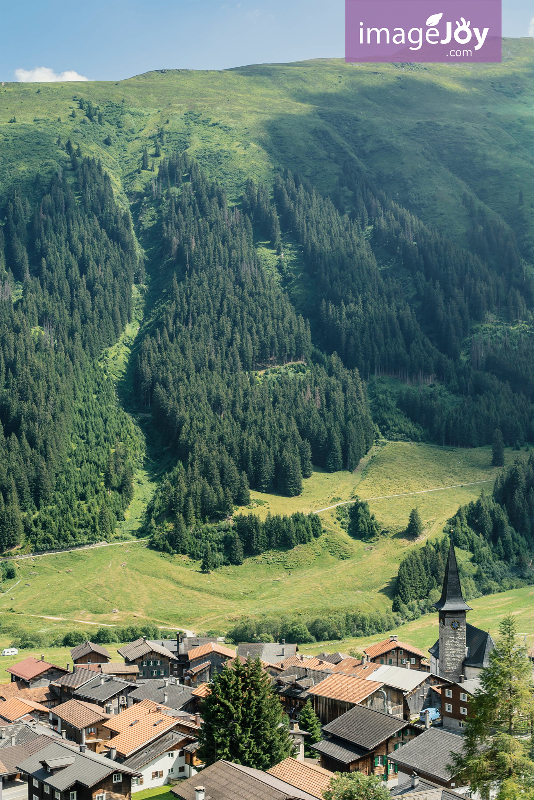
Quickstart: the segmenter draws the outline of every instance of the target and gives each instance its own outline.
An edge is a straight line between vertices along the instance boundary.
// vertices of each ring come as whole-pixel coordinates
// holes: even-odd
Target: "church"
[[[431,672],[456,683],[478,678],[481,670],[489,665],[489,656],[495,645],[490,634],[467,623],[466,618],[467,612],[472,610],[467,604],[463,597],[454,546],[451,542],[447,561],[441,598],[435,605],[439,613],[439,639],[429,650],[431,657]]]

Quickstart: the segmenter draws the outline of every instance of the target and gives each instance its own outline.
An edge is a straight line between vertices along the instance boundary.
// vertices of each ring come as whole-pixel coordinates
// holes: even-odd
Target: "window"
[[[465,715],[467,715],[467,708],[465,707],[460,707],[460,714]]]
[[[55,800],[61,800],[61,794],[59,791],[56,791],[54,792]],[[103,798],[100,798],[100,800],[103,800]],[[98,800],[98,795],[96,799],[97,800]]]
[[[410,662],[413,666],[414,664],[415,666],[416,660],[415,658],[411,658],[410,661]]]
[[[45,783],[44,785],[43,783],[44,792],[48,794],[50,793],[50,786]]]
[[[452,698],[452,690],[450,689],[446,689],[445,692],[445,696],[448,698]]]
[[[403,653],[403,649],[399,649],[399,655],[401,655],[402,657]]]
[[[153,676],[157,676],[157,672],[159,671],[156,670],[152,670],[152,674]]]
[[[37,788],[39,787],[39,780],[33,778],[33,786]]]
[[[447,703],[446,702],[445,707],[446,712],[451,713],[452,711],[452,705]]]
[[[401,660],[401,664],[405,664],[406,663],[406,659],[402,658]]]
[[[384,756],[382,755],[377,755],[379,756],[375,756],[374,763],[375,766],[383,766],[384,764]]]
[[[95,735],[96,733],[96,729],[95,727],[91,727],[87,729],[87,733],[90,735]]]
[[[139,677],[144,677],[144,672],[145,671],[141,670],[139,672]]]
[[[388,664],[391,665],[393,664],[393,659],[389,658],[391,659],[388,659]]]
[[[464,702],[467,702],[467,694],[465,693],[460,693],[460,700]]]
[[[179,757],[183,757],[185,755],[185,751],[183,749],[179,751],[178,750],[178,755]]]
[[[152,780],[156,779],[164,777],[163,776],[163,771],[155,771],[153,772],[152,773]]]
[[[33,796],[33,800],[39,800],[39,796],[34,794]]]
[[[185,766],[181,766],[178,768],[178,772],[181,773],[185,772]]]
[[[397,737],[401,737],[402,735],[402,730],[398,730],[400,731],[397,731],[396,735]]]
[[[168,770],[168,774],[170,775],[173,774],[174,771],[173,768],[169,768]]]
[[[160,669],[159,672],[160,676],[163,676],[165,674],[163,669]]]
[[[142,666],[147,666],[147,662],[148,661],[144,660],[143,659]]]
[[[105,800],[105,793],[100,793],[95,796],[95,800]]]
[[[174,753],[172,752],[170,752],[169,751],[168,756],[172,758],[174,755]]]
[[[123,777],[121,773],[114,773],[113,776],[113,784],[122,782],[122,777]]]
[[[459,721],[459,728],[465,728],[466,724],[464,721]]]
[[[88,659],[87,662],[87,664],[91,664],[92,663],[91,659]]]
[[[69,799],[72,800],[76,800],[77,796],[77,792],[75,791],[71,791],[69,794]]]
[[[132,786],[136,786],[139,785],[139,778],[133,777],[131,783]]]

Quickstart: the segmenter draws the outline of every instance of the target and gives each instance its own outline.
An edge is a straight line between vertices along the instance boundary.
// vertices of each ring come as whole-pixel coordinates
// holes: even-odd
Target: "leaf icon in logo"
[[[435,27],[440,21],[443,15],[443,13],[439,13],[431,16],[427,19],[426,24],[427,26],[431,27]]]

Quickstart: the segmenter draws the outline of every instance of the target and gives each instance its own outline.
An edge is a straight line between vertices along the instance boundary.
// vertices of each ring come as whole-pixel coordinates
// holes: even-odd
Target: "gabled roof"
[[[317,657],[323,660],[327,661],[333,664],[336,664],[345,659],[349,657],[349,655],[338,652],[333,653],[320,653]]]
[[[9,722],[13,722],[35,711],[47,714],[49,710],[47,707],[28,699],[22,699],[18,697],[13,697],[8,700],[0,703],[0,716]]]
[[[190,701],[192,697],[192,689],[182,684],[176,684],[166,683],[161,680],[148,680],[140,685],[127,696],[136,700],[149,700],[159,705],[163,704],[168,707],[175,709],[180,709]]]
[[[30,740],[20,744],[3,748],[0,752],[0,775],[4,776],[11,775],[18,772],[17,766],[21,761],[42,750],[50,744],[52,739],[45,735],[36,735]]]
[[[91,701],[104,702],[127,690],[129,687],[137,685],[110,676],[96,675],[90,682],[86,683],[74,692],[75,696]]]
[[[388,639],[368,647],[364,649],[364,653],[371,658],[377,657],[398,648],[403,650],[403,651],[420,657],[421,658],[425,658],[425,654],[416,647],[405,642],[398,641],[396,638],[389,637]]]
[[[201,673],[207,669],[208,671],[211,666],[211,661],[207,661],[198,664],[188,670],[186,674],[194,676]]]
[[[33,723],[23,722],[16,722],[10,724],[0,725],[0,731],[5,735],[2,739],[0,735],[0,751],[5,748],[9,748],[13,746],[11,743],[11,738],[14,737],[16,745],[28,742],[36,738],[40,734],[36,731],[41,730],[41,726],[37,726]],[[54,735],[51,731],[50,734],[53,738]]]
[[[410,780],[392,788],[390,791],[392,797],[402,797],[406,800],[437,800],[465,800],[465,796],[458,793],[450,789],[442,787],[426,779],[419,777],[417,786],[413,787]]]
[[[352,657],[348,657],[331,666],[331,669],[335,672],[343,672],[347,674],[359,675],[364,676],[369,674],[377,668],[376,664],[369,662],[364,663],[360,660]]]
[[[437,610],[446,611],[468,611],[472,609],[465,603],[462,592],[454,545],[451,539],[448,558],[445,570],[444,580],[441,598],[434,606]]]
[[[52,713],[60,719],[76,728],[80,729],[96,725],[99,722],[109,719],[110,715],[103,713],[101,708],[97,705],[89,703],[73,698],[64,703],[54,707]]]
[[[199,698],[203,698],[207,697],[210,692],[210,687],[209,683],[203,683],[192,690],[192,695]]]
[[[356,704],[365,699],[382,687],[383,683],[364,678],[343,674],[345,673],[334,673],[318,684],[309,689],[309,694],[320,696]]]
[[[135,769],[141,769],[155,759],[167,751],[171,750],[181,743],[192,741],[190,736],[179,731],[172,730],[160,737],[123,762],[125,766]]]
[[[78,782],[87,787],[91,787],[99,783],[110,774],[117,772],[134,776],[140,774],[107,758],[87,750],[83,753],[65,744],[54,742],[18,764],[19,770],[39,780],[60,792],[68,789]],[[55,764],[63,763],[66,765],[54,773],[50,773],[42,763]]]
[[[369,756],[369,750],[356,746],[342,740],[335,739],[329,740],[325,739],[310,746],[319,753],[327,756],[343,764],[350,764],[363,758]]]
[[[137,664],[131,663],[127,664],[120,662],[108,662],[100,665],[102,674],[114,675],[127,674],[135,674],[139,672],[139,668]]]
[[[312,795],[317,798],[322,799],[324,791],[329,787],[331,779],[335,774],[318,766],[289,757],[283,761],[266,771],[275,777]]]
[[[418,670],[386,665],[378,665],[378,667],[367,680],[379,681],[388,686],[399,689],[406,693],[412,692],[415,688],[429,679],[429,673]]]
[[[489,633],[466,623],[466,640],[467,654],[463,665],[478,668],[488,667],[489,663],[489,655],[495,646],[494,642]],[[429,650],[432,656],[439,660],[439,639]]]
[[[356,705],[347,712],[323,727],[323,731],[333,737],[343,740],[343,744],[348,743],[369,751],[373,750],[384,741],[394,736],[400,731],[410,726],[409,722],[397,717],[367,708],[363,706]]]
[[[205,789],[206,798],[213,800],[317,800],[315,796],[293,786],[266,772],[246,767],[225,761],[218,761],[202,770],[201,774],[195,775],[179,783],[171,789],[171,793],[182,800],[195,800],[195,787],[202,785]]]
[[[53,681],[53,686],[68,687],[77,689],[95,678],[95,672],[89,668],[78,667],[72,672],[70,672]]]
[[[87,641],[75,647],[70,651],[73,661],[93,653],[109,660],[111,657],[107,649],[97,644]]]
[[[246,658],[254,659],[258,657],[262,660],[273,665],[297,652],[297,646],[293,644],[265,643],[241,643],[238,647],[237,654]]]
[[[177,660],[176,655],[166,648],[155,641],[151,641],[143,637],[118,649],[117,652],[127,661],[133,661],[152,652],[165,657],[171,660]]]
[[[188,659],[191,661],[203,658],[211,653],[216,653],[231,659],[236,657],[236,651],[217,643],[210,642],[194,648],[188,651]]]
[[[0,684],[0,699],[8,700],[12,697],[19,697],[22,699],[29,699],[42,704],[49,702],[53,702],[57,699],[48,686],[28,687],[26,683],[22,681],[13,681],[10,683],[4,684]]]
[[[7,673],[8,672],[27,681],[34,679],[51,669],[58,670],[64,673],[68,673],[66,669],[50,663],[43,660],[39,660],[33,657],[29,657],[6,669]]]
[[[166,714],[167,708],[155,704],[145,705],[150,701],[144,701],[127,709],[103,725],[113,731],[119,730],[118,735],[113,737],[109,742],[109,746],[115,748],[120,755],[127,757],[134,754],[138,750],[176,726],[179,720]]]
[[[446,782],[450,781],[453,777],[450,773],[448,767],[452,762],[454,754],[460,754],[463,748],[463,739],[461,735],[438,728],[431,727],[393,753],[388,754],[389,760],[413,770],[417,773],[423,773],[431,777]]]
[[[295,654],[274,665],[286,670],[291,667],[296,666],[301,666],[310,669],[320,670],[321,668],[328,669],[332,669],[332,663],[318,657],[306,657],[300,654]]]

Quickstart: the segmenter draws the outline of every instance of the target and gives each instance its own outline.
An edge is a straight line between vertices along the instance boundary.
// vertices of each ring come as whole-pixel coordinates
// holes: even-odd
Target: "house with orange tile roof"
[[[8,700],[0,703],[0,722],[2,725],[6,721],[10,723],[22,720],[27,720],[31,722],[35,720],[44,719],[48,718],[49,709],[43,705],[29,699],[24,699],[17,697],[13,697]]]
[[[6,669],[6,671],[11,674],[11,680],[24,682],[27,687],[46,686],[61,676],[67,674],[68,670],[45,661],[43,656],[40,660],[33,657],[29,657]]]
[[[324,792],[329,788],[331,779],[334,777],[334,773],[317,765],[302,761],[289,757],[267,770],[267,773],[319,799],[323,800]]]
[[[366,678],[342,673],[333,673],[317,684],[308,689],[308,693],[312,702],[315,712],[323,725],[327,724],[336,719],[356,705],[359,704],[382,711],[386,706],[388,701],[387,692],[383,688],[383,683]],[[400,703],[402,709],[402,693],[400,693]]]
[[[28,688],[26,683],[21,681],[13,681],[12,683],[0,684],[0,700],[7,700],[13,697],[19,697],[23,699],[29,699],[42,704],[49,708],[59,703],[59,701],[49,686],[44,686]]]
[[[368,660],[374,663],[392,666],[400,666],[423,671],[430,671],[430,666],[428,660],[423,652],[414,646],[407,643],[398,641],[398,635],[392,635],[385,640],[364,649],[364,653]]]
[[[196,671],[200,665],[209,664],[208,673],[205,679],[209,680],[216,674],[222,671],[224,664],[229,661],[236,658],[236,651],[225,646],[217,642],[209,642],[191,649],[187,652],[188,664],[184,674],[184,683],[189,684],[193,683],[192,679],[197,673]],[[205,671],[205,667],[201,672],[202,677],[204,677]]]

